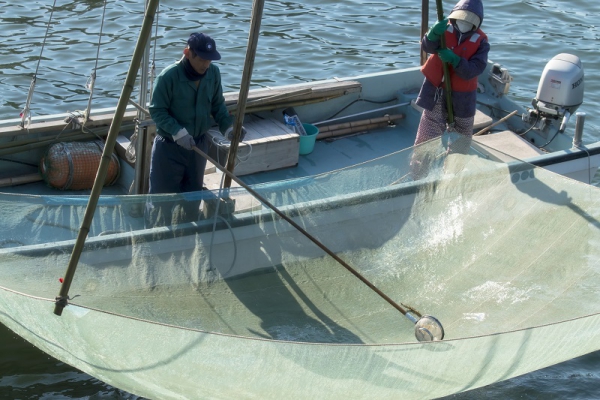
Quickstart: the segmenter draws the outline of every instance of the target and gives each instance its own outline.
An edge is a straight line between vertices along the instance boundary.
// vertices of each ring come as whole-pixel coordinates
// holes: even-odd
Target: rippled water
[[[89,94],[84,86],[94,67],[98,75],[92,105],[97,108],[115,106],[123,83],[142,19],[143,1],[108,1],[99,57],[96,53],[105,1],[95,0],[55,1],[26,2],[0,0],[0,119],[17,118],[25,102],[33,74],[37,71],[37,82],[31,105],[33,116],[86,109]],[[396,2],[345,0],[310,0],[297,3],[269,0],[265,6],[252,83],[253,87],[273,86],[419,65],[420,0]],[[514,78],[510,94],[527,106],[535,95],[540,75],[547,61],[558,53],[566,52],[578,55],[582,60],[586,76],[584,104],[578,109],[587,113],[585,140],[600,140],[598,108],[600,101],[600,55],[598,51],[600,3],[581,0],[552,0],[484,1],[486,13],[483,25],[492,46],[490,58],[508,68]],[[246,52],[252,1],[243,0],[193,2],[172,0],[160,6],[157,33],[151,52],[158,71],[180,57],[187,36],[194,31],[204,31],[215,38],[223,59],[218,62],[226,91],[239,89]],[[45,356],[0,327],[0,398],[87,399],[113,399],[134,398]],[[449,397],[455,399],[507,398],[536,399],[596,399],[600,380],[600,353],[595,353],[550,368],[477,390]],[[430,20],[435,19],[435,2],[430,1]],[[449,10],[455,3],[444,1],[444,9]],[[46,32],[52,9],[50,29]]]

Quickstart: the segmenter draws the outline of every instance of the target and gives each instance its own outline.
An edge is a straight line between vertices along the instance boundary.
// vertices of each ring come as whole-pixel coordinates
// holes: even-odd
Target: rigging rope
[[[157,6],[155,22],[155,32],[154,41],[152,62],[150,68],[150,80],[149,89],[150,91],[149,96],[150,100],[152,97],[156,66],[155,62],[157,45],[158,29],[159,6]],[[130,136],[130,143],[126,150],[125,156],[128,161],[132,163],[136,163],[136,152],[138,137],[138,131],[139,127],[136,126],[134,133]],[[139,88],[141,89],[148,90],[148,86],[147,88]],[[149,112],[146,112],[147,116],[149,116]]]
[[[93,96],[95,83],[97,75],[96,73],[98,65],[100,47],[101,45],[101,40],[102,36],[106,10],[107,0],[105,0],[103,10],[97,48],[97,53],[94,67],[90,76],[86,84],[86,88],[90,91],[90,95],[88,101],[87,107],[85,111],[82,126],[83,127],[88,121],[91,109],[91,104]]]
[[[46,28],[46,32],[43,41],[37,66],[31,82],[25,106],[20,114],[21,120],[21,128],[25,128],[25,120],[28,120],[27,127],[29,127],[31,120],[31,113],[30,106],[35,86],[44,48],[45,46],[54,10],[56,6],[56,0],[54,1]]]

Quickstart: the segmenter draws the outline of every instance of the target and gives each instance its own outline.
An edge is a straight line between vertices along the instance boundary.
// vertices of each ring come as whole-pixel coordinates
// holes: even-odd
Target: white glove
[[[233,139],[233,126],[227,129],[224,135],[226,139],[230,141],[230,143]],[[245,128],[242,126],[241,130],[240,141],[243,141],[247,132]]]
[[[187,131],[185,128],[183,128],[179,130],[177,134],[173,136],[174,141],[179,145],[184,148],[188,150],[192,150],[192,149],[196,144],[193,138]]]

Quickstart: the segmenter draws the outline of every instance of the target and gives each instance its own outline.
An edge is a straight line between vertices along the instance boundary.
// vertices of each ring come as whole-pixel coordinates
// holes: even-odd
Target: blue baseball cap
[[[207,60],[220,60],[221,56],[217,50],[215,41],[209,36],[205,34],[201,33],[192,33],[189,38],[187,42],[188,46],[193,52],[201,58]]]

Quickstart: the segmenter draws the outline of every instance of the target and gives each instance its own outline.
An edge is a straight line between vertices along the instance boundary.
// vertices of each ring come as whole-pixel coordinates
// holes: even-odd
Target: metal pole
[[[264,0],[255,0],[253,3],[253,9],[251,19],[251,24],[245,63],[238,102],[233,129],[234,137],[231,143],[229,150],[226,167],[229,172],[233,173],[235,165],[235,161],[241,133],[241,129],[245,113],[247,99],[255,57],[264,6]],[[231,178],[227,174],[224,181],[224,187],[229,188],[231,185]]]
[[[88,234],[101,191],[105,181],[114,147],[128,102],[134,87],[139,67],[151,30],[159,0],[149,0],[145,16],[127,75],[107,137],[99,167],[89,199],[81,226],[70,259],[59,294],[56,298],[54,313],[60,316],[64,308],[68,303],[68,294],[83,247]]]
[[[422,15],[421,24],[420,39],[421,41],[427,31],[429,23],[428,21],[429,11],[429,0],[422,0]],[[427,53],[422,50],[420,52],[420,65],[424,65],[427,59]]]
[[[584,112],[577,112],[576,115],[576,120],[575,131],[572,144],[574,148],[577,148],[581,146],[582,142],[583,130],[585,121],[586,113]]]
[[[137,140],[135,148],[135,170],[133,190],[134,194],[143,194],[147,193],[146,189],[147,185],[145,178],[147,175],[146,171],[147,167],[147,161],[145,156],[148,143],[148,132],[147,125],[141,123],[150,118],[150,115],[138,108],[138,117],[136,126],[137,136]],[[140,90],[138,100],[142,109],[146,107],[148,102],[149,65],[150,53],[150,39],[146,44],[142,61],[140,77]]]

